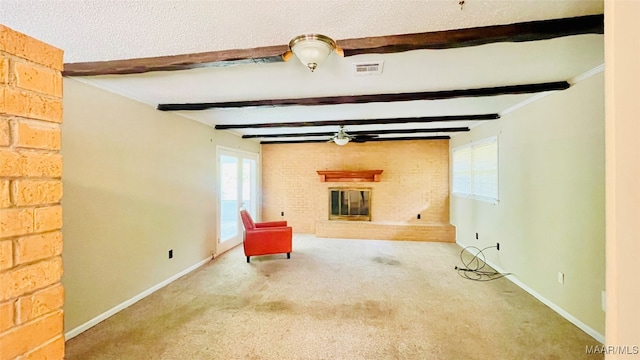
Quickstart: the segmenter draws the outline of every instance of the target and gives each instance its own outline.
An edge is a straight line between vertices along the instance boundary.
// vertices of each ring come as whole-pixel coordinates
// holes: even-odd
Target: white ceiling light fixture
[[[305,34],[294,37],[289,43],[289,49],[299,60],[313,72],[332,52],[342,53],[342,50],[338,48],[334,40],[333,40],[327,36],[319,34]]]
[[[336,137],[334,140],[335,144],[342,146],[347,144],[349,142],[349,138],[347,137],[342,138]]]
[[[341,125],[338,132],[335,134],[331,140],[332,141],[337,145],[341,146],[345,145],[351,140],[352,136],[348,135],[345,130],[343,125]]]

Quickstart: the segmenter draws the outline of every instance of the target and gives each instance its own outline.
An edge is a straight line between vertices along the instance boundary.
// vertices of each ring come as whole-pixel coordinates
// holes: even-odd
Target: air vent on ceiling
[[[369,62],[363,62],[353,63],[354,69],[354,75],[379,75],[382,73],[383,65],[384,61],[373,61]]]

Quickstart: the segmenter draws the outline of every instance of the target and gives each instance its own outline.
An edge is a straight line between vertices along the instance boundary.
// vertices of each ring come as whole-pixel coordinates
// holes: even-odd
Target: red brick
[[[4,51],[8,53],[61,71],[63,70],[63,51],[45,43],[13,30],[0,24],[0,51]]]
[[[55,230],[62,228],[62,206],[58,205],[46,207],[38,208],[34,209],[34,232],[41,232]]]
[[[53,360],[64,359],[65,345],[64,337],[61,336],[39,348],[35,350],[24,355],[20,360]]]
[[[33,91],[57,97],[62,97],[62,85],[60,72],[33,63],[25,62],[15,62],[13,67],[15,78],[15,85],[20,88]]]
[[[4,240],[0,242],[0,271],[13,267],[13,244],[11,240]]]
[[[17,121],[15,124],[15,138],[14,147],[54,150],[59,150],[61,146],[61,131],[59,125],[50,123],[33,121],[29,122],[25,121]]]
[[[11,328],[14,324],[14,301],[7,301],[9,302],[0,303],[0,333],[7,329]]]
[[[34,213],[33,209],[23,208],[16,209],[12,208],[7,209],[0,209],[0,239],[17,235],[22,235],[32,233],[34,228]]]
[[[62,184],[61,180],[14,180],[13,183],[13,197],[12,195],[13,204],[19,206],[28,205],[51,204],[58,203],[62,197]]]
[[[4,301],[10,299],[35,291],[59,282],[62,274],[62,261],[60,257],[56,257],[48,260],[38,262],[34,264],[19,267],[0,273],[0,284],[4,284],[0,289],[0,301]]]
[[[58,283],[46,289],[37,292],[29,296],[19,298],[17,305],[17,314],[16,323],[21,324],[43,315],[57,310],[61,308],[64,302],[64,289],[62,284]]]
[[[20,326],[15,327],[0,335],[0,360],[7,360],[12,359],[44,344],[60,335],[63,330],[63,315],[62,311],[58,311],[49,315],[42,317]]]
[[[63,244],[62,239],[62,233],[58,231],[18,238],[15,242],[15,264],[18,265],[59,255],[62,253],[62,248]]]

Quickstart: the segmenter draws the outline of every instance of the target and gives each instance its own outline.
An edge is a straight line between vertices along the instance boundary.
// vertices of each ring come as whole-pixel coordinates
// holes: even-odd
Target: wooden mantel
[[[384,170],[317,170],[318,175],[321,182],[379,182],[381,174]]]

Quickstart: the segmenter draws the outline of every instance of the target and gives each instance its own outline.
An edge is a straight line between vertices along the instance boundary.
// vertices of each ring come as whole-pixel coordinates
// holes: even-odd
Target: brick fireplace
[[[371,221],[371,188],[363,188],[341,187],[339,188],[329,188],[329,220]]]
[[[295,233],[314,234],[319,237],[368,238],[376,239],[430,241],[455,241],[455,229],[449,221],[449,140],[418,140],[414,141],[394,141],[359,143],[350,143],[343,147],[328,143],[287,144],[271,144],[262,146],[262,220],[287,220]],[[329,220],[329,207],[328,194],[330,188],[371,188],[370,221]],[[360,173],[358,177],[344,176],[346,173]]]

